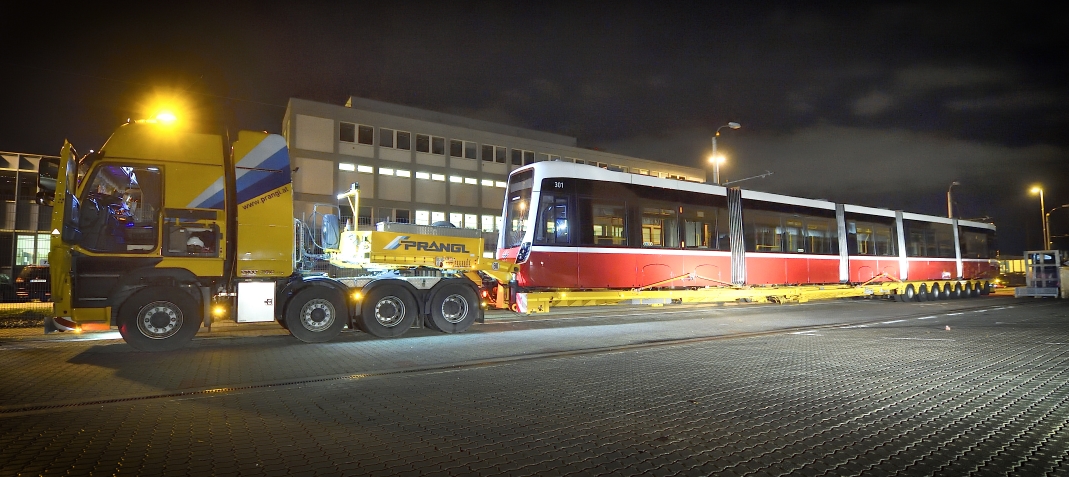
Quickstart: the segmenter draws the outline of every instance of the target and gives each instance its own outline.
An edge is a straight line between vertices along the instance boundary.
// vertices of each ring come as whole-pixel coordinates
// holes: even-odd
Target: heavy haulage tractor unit
[[[100,150],[80,157],[67,142],[58,161],[43,159],[40,168],[40,201],[53,206],[50,262],[54,316],[46,320],[46,331],[77,329],[84,325],[117,326],[127,344],[144,351],[177,349],[193,337],[201,325],[210,326],[213,312],[223,308],[239,323],[276,321],[302,342],[322,342],[334,338],[346,325],[380,337],[394,337],[420,324],[448,333],[463,331],[483,317],[483,289],[511,279],[511,264],[483,258],[483,239],[477,230],[383,223],[374,231],[339,230],[337,215],[324,213],[310,225],[294,219],[290,158],[283,136],[258,132],[240,131],[228,154],[223,136],[183,131],[171,117],[134,121],[120,126]],[[357,211],[358,189],[355,184],[344,196]],[[313,235],[319,239],[313,248],[304,242]]]

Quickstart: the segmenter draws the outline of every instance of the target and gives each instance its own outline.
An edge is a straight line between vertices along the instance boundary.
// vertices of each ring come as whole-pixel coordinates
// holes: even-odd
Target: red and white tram
[[[750,285],[861,283],[883,274],[901,280],[989,279],[997,274],[998,264],[994,257],[994,226],[990,224],[809,199],[611,171],[596,167],[562,162],[539,162],[514,171],[510,176],[503,213],[504,221],[498,242],[497,257],[518,262],[517,286],[530,290],[696,287],[730,284]]]

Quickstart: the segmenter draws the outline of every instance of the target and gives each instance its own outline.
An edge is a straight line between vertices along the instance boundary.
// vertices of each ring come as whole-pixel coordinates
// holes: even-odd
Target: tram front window
[[[533,186],[533,174],[529,172],[519,173],[510,178],[506,200],[505,222],[503,230],[503,247],[510,248],[520,245],[526,234],[530,212]]]

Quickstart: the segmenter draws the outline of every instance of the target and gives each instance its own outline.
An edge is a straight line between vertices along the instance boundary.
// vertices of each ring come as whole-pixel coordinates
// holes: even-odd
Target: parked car
[[[15,294],[17,300],[24,301],[48,301],[51,299],[50,286],[50,270],[48,266],[24,266],[15,280]]]
[[[15,295],[14,282],[8,274],[4,273],[0,273],[0,301],[5,302],[11,302],[15,301]]]

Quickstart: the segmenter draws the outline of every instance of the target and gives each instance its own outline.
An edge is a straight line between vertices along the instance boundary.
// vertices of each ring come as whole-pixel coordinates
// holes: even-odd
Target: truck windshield
[[[527,171],[510,176],[506,199],[506,212],[503,234],[503,248],[509,248],[517,246],[523,241],[527,229],[533,186],[533,172]]]

